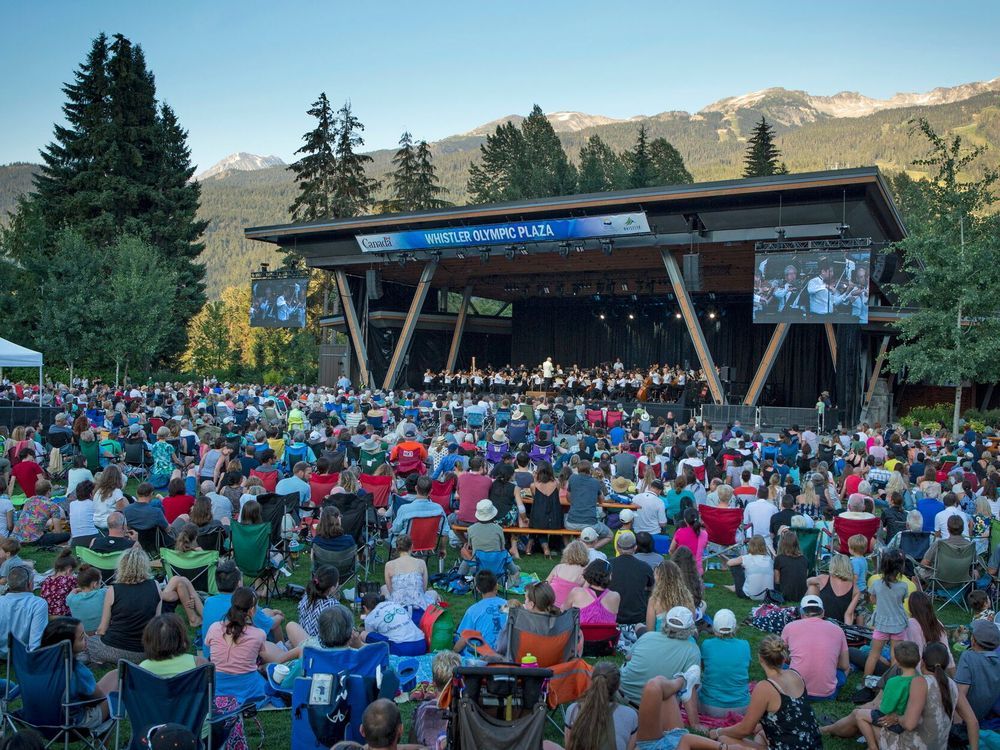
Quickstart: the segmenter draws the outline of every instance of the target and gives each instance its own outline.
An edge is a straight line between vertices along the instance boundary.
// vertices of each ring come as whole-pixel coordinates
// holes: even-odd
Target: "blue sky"
[[[877,98],[1000,76],[1000,3],[894,2],[608,2],[503,1],[499,2],[306,2],[210,1],[131,2],[6,0],[0,8],[0,162],[35,161],[61,115],[62,89],[98,32],[122,33],[142,45],[157,79],[158,95],[174,107],[189,133],[194,160],[203,169],[234,150],[291,158],[310,122],[304,111],[322,90],[337,104],[349,98],[366,127],[367,148],[393,147],[404,128],[429,141],[466,130],[509,113],[526,113],[536,101],[547,111],[570,110],[620,117],[672,110],[694,111],[717,99],[771,86],[801,89],[820,95],[853,89]]]

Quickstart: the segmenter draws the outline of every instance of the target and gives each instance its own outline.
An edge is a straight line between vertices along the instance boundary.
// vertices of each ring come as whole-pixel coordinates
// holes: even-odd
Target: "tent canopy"
[[[23,347],[5,339],[0,338],[0,367],[43,367],[43,357],[41,353]]]

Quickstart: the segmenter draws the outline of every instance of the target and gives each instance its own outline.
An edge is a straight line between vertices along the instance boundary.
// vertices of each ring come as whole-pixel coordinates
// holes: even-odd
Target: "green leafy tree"
[[[578,192],[585,193],[604,192],[623,188],[626,184],[626,177],[625,168],[620,156],[613,151],[597,134],[590,136],[586,143],[580,150],[580,163],[578,173]]]
[[[633,148],[625,153],[624,160],[627,171],[627,187],[634,189],[647,187],[654,184],[655,178],[655,168],[649,146],[646,127],[643,123],[639,128]]]
[[[664,138],[656,138],[649,145],[650,156],[653,166],[653,185],[687,184],[694,181],[692,176],[685,166],[680,152]]]
[[[236,356],[227,321],[227,306],[221,301],[214,301],[205,305],[196,317],[192,320],[189,333],[190,341],[189,356],[185,356],[185,364],[189,369],[201,374],[223,375],[233,367]]]
[[[363,123],[353,114],[350,102],[346,102],[337,113],[337,134],[334,150],[335,161],[331,183],[332,191],[330,208],[334,217],[340,218],[357,216],[366,212],[373,206],[375,193],[380,185],[379,181],[368,177],[365,169],[373,160],[371,156],[356,151],[365,144],[361,134],[364,130]]]
[[[303,156],[287,168],[294,173],[299,192],[289,209],[293,221],[311,221],[334,216],[334,185],[336,173],[336,158],[334,152],[338,136],[336,118],[324,91],[306,113],[316,119],[316,126],[302,136],[303,144],[294,154]]]
[[[176,273],[154,247],[141,238],[125,235],[107,250],[110,272],[100,291],[103,313],[101,356],[115,363],[116,386],[123,366],[126,372],[130,362],[146,369],[159,351],[167,332],[166,323],[175,300]]]
[[[774,135],[772,127],[763,116],[755,126],[752,134],[748,141],[744,161],[743,177],[754,177],[767,176],[788,173],[784,163],[779,161],[781,153],[774,142]]]
[[[470,165],[467,189],[472,203],[493,203],[520,199],[524,196],[526,187],[523,180],[526,146],[523,134],[511,121],[497,126],[495,133],[487,136],[485,143],[480,146],[480,162]]]
[[[901,254],[908,281],[891,287],[901,306],[912,308],[912,313],[894,324],[900,340],[889,354],[889,367],[909,380],[955,385],[953,431],[957,433],[963,381],[994,382],[1000,379],[1000,248],[1000,217],[990,210],[995,202],[993,187],[1000,176],[994,169],[984,169],[979,178],[969,179],[969,173],[978,169],[983,147],[967,149],[959,135],[947,140],[937,134],[926,120],[918,120],[916,128],[930,143],[929,155],[915,163],[933,172],[932,179],[917,183],[927,212],[926,220],[893,249]]]
[[[106,254],[86,242],[80,234],[71,230],[63,230],[56,241],[57,250],[44,270],[44,277],[37,292],[45,303],[39,306],[40,321],[34,340],[42,350],[48,362],[62,362],[67,366],[71,383],[75,367],[86,361],[92,361],[104,345],[105,304],[101,291],[107,279],[108,267]]]

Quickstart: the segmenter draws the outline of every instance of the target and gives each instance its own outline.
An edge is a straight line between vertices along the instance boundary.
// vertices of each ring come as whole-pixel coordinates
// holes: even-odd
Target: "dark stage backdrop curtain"
[[[626,365],[644,367],[654,362],[686,365],[693,368],[699,368],[697,357],[683,321],[674,317],[675,308],[664,306],[662,300],[639,301],[629,306],[636,318],[632,321],[620,310],[603,320],[598,319],[599,305],[590,300],[531,299],[513,303],[512,363],[535,366],[549,356],[564,366],[575,364],[589,366],[621,358]],[[812,407],[822,389],[834,392],[835,374],[823,327],[815,324],[792,325],[759,403],[798,407]],[[774,329],[774,325],[752,324],[750,302],[720,306],[721,315],[714,321],[702,316],[701,323],[716,365],[730,368],[730,392],[744,394]]]

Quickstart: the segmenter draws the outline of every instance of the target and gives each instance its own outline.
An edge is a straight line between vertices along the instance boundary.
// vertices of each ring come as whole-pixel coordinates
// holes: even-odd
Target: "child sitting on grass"
[[[881,717],[891,715],[901,716],[905,713],[911,684],[916,674],[916,669],[920,661],[920,653],[916,643],[909,641],[901,641],[895,645],[893,657],[900,670],[898,674],[888,679],[885,683],[878,709],[855,709],[858,726],[868,743],[869,747],[878,747],[874,726]],[[904,732],[902,724],[897,723],[888,727],[889,731],[900,733]]]
[[[433,692],[427,691],[422,694],[423,702],[415,709],[412,740],[418,744],[434,750],[443,750],[445,745],[448,725],[448,710],[439,707],[438,698],[451,682],[454,669],[461,665],[461,657],[453,651],[441,651],[436,654],[432,662]],[[421,700],[416,691],[409,695],[415,700]]]

